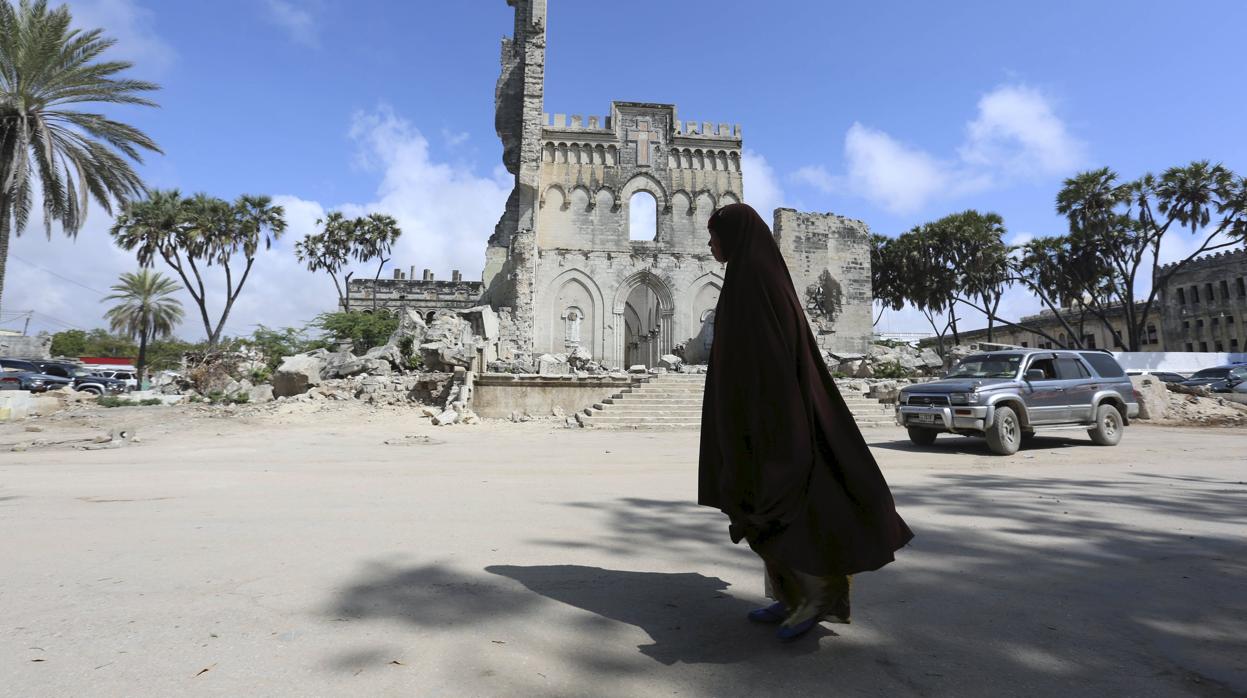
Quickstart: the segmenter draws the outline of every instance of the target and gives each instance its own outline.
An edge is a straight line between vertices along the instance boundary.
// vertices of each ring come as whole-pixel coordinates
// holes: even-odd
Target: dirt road
[[[892,566],[856,578],[853,625],[825,625],[798,643],[781,645],[743,614],[762,601],[759,563],[746,548],[729,544],[722,514],[695,506],[696,434],[573,431],[541,423],[432,428],[409,412],[374,412],[346,404],[293,406],[246,416],[191,408],[126,408],[42,421],[44,432],[1,426],[0,430],[0,696],[380,695],[738,696],[777,695],[1231,695],[1247,688],[1247,430],[1131,427],[1119,448],[1094,447],[1084,434],[1042,439],[1013,458],[994,457],[981,442],[951,437],[924,451],[910,447],[899,428],[867,434],[917,539]],[[12,444],[90,437],[124,424],[138,432],[141,442],[116,450],[80,451],[65,443],[9,453]]]

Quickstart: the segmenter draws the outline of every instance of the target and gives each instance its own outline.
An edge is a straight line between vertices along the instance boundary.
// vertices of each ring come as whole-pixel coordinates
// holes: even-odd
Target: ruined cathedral
[[[501,71],[496,90],[496,126],[503,145],[503,161],[516,183],[488,245],[482,282],[436,281],[427,271],[420,281],[397,272],[394,280],[352,282],[351,298],[370,308],[374,297],[387,307],[415,307],[425,311],[488,304],[499,314],[499,327],[487,359],[586,351],[606,366],[655,365],[659,357],[675,352],[691,363],[704,363],[713,334],[714,313],[725,270],[709,253],[706,222],[716,207],[747,200],[742,181],[742,133],[739,125],[681,120],[674,105],[616,101],[604,117],[551,115],[544,112],[547,0],[507,0],[515,14],[514,35],[502,41]],[[869,232],[864,223],[829,214],[809,214],[781,208],[775,212],[773,228],[820,345],[834,353],[864,352],[872,332]],[[633,229],[641,210],[655,219]]]

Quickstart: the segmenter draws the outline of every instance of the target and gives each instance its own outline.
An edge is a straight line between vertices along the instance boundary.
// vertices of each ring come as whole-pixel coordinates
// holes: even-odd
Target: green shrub
[[[317,316],[310,326],[321,330],[324,334],[323,341],[336,342],[351,340],[357,354],[361,354],[374,347],[384,345],[398,327],[399,319],[397,315],[386,310],[380,309],[373,312],[345,312],[323,313]]]
[[[108,408],[142,406],[156,406],[164,404],[162,400],[158,398],[149,398],[138,401],[116,396],[102,396],[96,400],[96,404]]]
[[[874,366],[873,373],[874,377],[878,378],[895,379],[911,377],[912,372],[904,367],[898,362],[888,362]]]

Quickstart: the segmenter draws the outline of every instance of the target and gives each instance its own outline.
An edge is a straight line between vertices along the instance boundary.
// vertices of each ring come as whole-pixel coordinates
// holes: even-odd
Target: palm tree
[[[35,204],[36,190],[40,191],[45,233],[51,238],[53,221],[59,222],[66,236],[75,237],[86,218],[89,197],[111,214],[113,204],[142,194],[144,186],[126,158],[142,162],[140,150],[160,152],[158,146],[140,130],[102,115],[72,108],[84,103],[96,103],[157,106],[141,95],[160,88],[154,84],[116,76],[132,66],[131,62],[96,60],[115,43],[98,29],[87,31],[71,29],[71,15],[66,5],[50,11],[46,0],[21,0],[16,7],[8,0],[0,0],[0,293],[3,287],[10,235],[23,233]]]
[[[139,344],[139,355],[136,368],[140,383],[140,388],[146,365],[146,355],[149,341],[170,336],[175,326],[181,322],[184,314],[180,301],[171,296],[183,288],[160,273],[142,268],[138,273],[122,273],[119,283],[112,286],[113,293],[102,301],[121,301],[106,312],[105,316],[109,321],[111,330],[137,340]]]
[[[128,251],[134,251],[141,267],[150,267],[158,256],[178,274],[198,308],[209,344],[214,346],[219,342],[230,313],[252,270],[261,242],[267,250],[286,231],[284,209],[266,196],[244,195],[232,203],[203,194],[185,198],[177,191],[154,190],[147,197],[124,202],[114,221],[111,233],[117,245]],[[207,268],[216,265],[223,273],[225,284],[225,305],[215,323],[209,313],[205,279]]]

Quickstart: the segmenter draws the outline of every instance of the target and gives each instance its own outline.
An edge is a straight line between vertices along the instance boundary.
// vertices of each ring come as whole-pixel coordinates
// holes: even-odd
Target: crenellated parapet
[[[1241,248],[1232,250],[1218,252],[1198,257],[1182,265],[1181,273],[1186,274],[1192,272],[1217,268],[1225,265],[1247,263],[1247,248]],[[1170,263],[1161,266],[1161,273],[1167,273],[1177,267],[1179,263]]]

